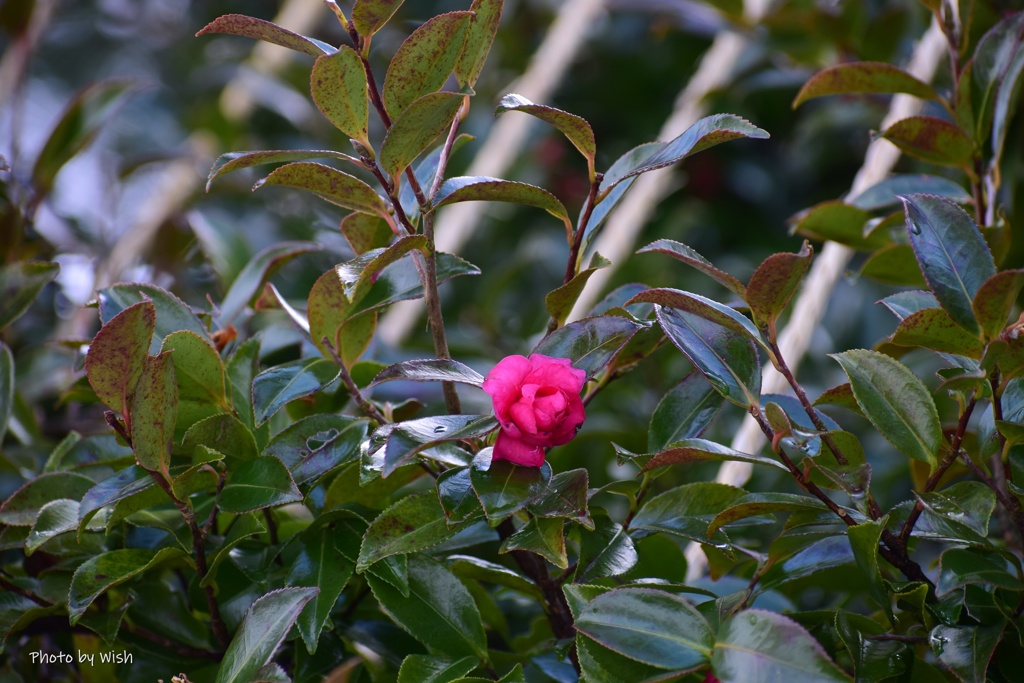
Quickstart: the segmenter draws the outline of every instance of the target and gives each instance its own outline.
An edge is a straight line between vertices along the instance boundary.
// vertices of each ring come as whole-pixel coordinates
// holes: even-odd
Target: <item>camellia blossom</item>
[[[585,419],[585,409],[579,394],[586,381],[586,372],[573,368],[570,359],[533,354],[528,358],[518,355],[509,356],[503,359],[489,372],[482,385],[483,390],[491,396],[495,415],[501,426],[493,451],[492,460],[507,460],[519,465],[540,467],[544,461],[546,448],[567,443],[575,436]]]

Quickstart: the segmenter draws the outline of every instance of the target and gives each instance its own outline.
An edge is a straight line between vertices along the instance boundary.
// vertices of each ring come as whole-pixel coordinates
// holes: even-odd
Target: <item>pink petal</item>
[[[537,434],[537,423],[532,404],[532,400],[524,398],[512,405],[509,410],[509,414],[517,427],[525,434]]]
[[[530,370],[530,362],[523,356],[513,355],[503,359],[491,369],[484,381],[482,387],[484,391],[492,397],[495,414],[501,422],[507,420],[509,407],[518,399],[521,384]]]
[[[540,446],[531,446],[509,435],[504,430],[499,433],[493,450],[492,461],[499,460],[506,460],[518,465],[533,467],[539,467],[544,463],[545,455],[544,448]]]

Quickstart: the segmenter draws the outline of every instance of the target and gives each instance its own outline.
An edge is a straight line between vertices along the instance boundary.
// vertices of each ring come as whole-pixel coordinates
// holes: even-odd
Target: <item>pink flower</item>
[[[569,359],[533,354],[528,358],[517,355],[504,358],[489,372],[481,387],[492,397],[495,415],[501,426],[493,451],[492,460],[507,460],[519,465],[539,467],[544,463],[545,448],[568,443],[575,435],[585,419],[585,412],[579,393],[586,381],[586,372],[573,368]]]

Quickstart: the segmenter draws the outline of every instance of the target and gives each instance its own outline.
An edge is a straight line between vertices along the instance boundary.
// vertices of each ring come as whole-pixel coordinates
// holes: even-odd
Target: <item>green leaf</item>
[[[251,38],[282,46],[315,57],[332,53],[336,50],[326,43],[291,32],[271,22],[239,14],[230,14],[219,17],[196,33],[196,37],[211,34],[230,34]]]
[[[466,657],[456,660],[446,657],[431,655],[408,655],[403,661],[398,673],[398,683],[450,683],[466,675],[478,666],[478,660],[474,657]]]
[[[713,518],[747,494],[741,489],[723,484],[710,482],[697,482],[677,487],[646,500],[631,524],[632,528],[666,532],[700,543],[728,543],[728,538],[719,531],[709,536],[708,527]]]
[[[368,135],[368,90],[366,74],[360,56],[350,47],[343,45],[335,53],[318,57],[312,69],[310,83],[311,95],[316,105],[326,118],[347,136],[358,141],[367,149],[371,147]]]
[[[814,251],[806,240],[798,254],[780,253],[771,255],[760,264],[751,277],[746,290],[746,298],[755,322],[760,327],[774,330],[776,319],[785,309],[810,266]]]
[[[262,455],[276,457],[286,466],[297,484],[305,484],[316,480],[343,464],[354,461],[358,458],[360,446],[366,436],[367,422],[352,417],[329,414],[316,414],[299,420],[275,435],[263,451]]]
[[[600,681],[604,683],[654,683],[664,680],[665,670],[645,665],[617,653],[578,633],[575,641],[582,672],[581,681]]]
[[[700,372],[693,371],[663,397],[652,415],[648,432],[648,449],[652,454],[663,450],[671,443],[700,436],[718,415],[724,402],[722,395],[713,388]]]
[[[909,155],[929,162],[963,168],[973,168],[975,150],[973,142],[969,135],[954,123],[932,116],[913,116],[898,121],[881,133],[880,137],[887,139]]]
[[[363,539],[356,568],[360,573],[380,559],[397,554],[407,554],[423,551],[447,540],[460,530],[460,526],[449,527],[437,496],[433,490],[426,490],[404,497],[381,513],[370,525]]]
[[[979,339],[954,322],[947,312],[941,309],[930,308],[915,312],[903,319],[890,339],[892,343],[904,346],[921,347],[945,353],[950,353],[980,360],[983,349],[982,343]]]
[[[627,302],[627,305],[644,302],[656,304],[692,314],[750,339],[768,349],[757,328],[748,318],[731,307],[700,295],[669,288],[651,288],[639,293]]]
[[[939,579],[936,586],[936,595],[941,597],[967,585],[993,586],[1019,592],[1022,588],[1019,578],[1010,573],[1006,560],[995,553],[982,551],[972,548],[950,548],[943,552],[939,561]]]
[[[911,668],[919,669],[921,660],[915,660],[908,644],[894,641],[878,640],[872,637],[886,633],[886,629],[871,619],[839,609],[836,613],[835,623],[836,629],[852,660],[858,683],[878,683],[885,681],[904,680],[910,673]]]
[[[574,469],[554,475],[549,481],[543,494],[527,505],[529,512],[538,517],[547,517],[568,518],[592,529],[594,523],[589,519],[588,508],[588,473],[586,469]]]
[[[132,465],[112,475],[106,479],[87,488],[81,498],[79,507],[80,529],[83,529],[90,519],[103,507],[114,504],[148,489],[155,485],[154,480],[140,467]],[[0,522],[11,523],[4,513],[5,508],[0,508]],[[44,475],[37,480],[49,475]],[[92,480],[87,480],[90,485]]]
[[[1000,167],[1006,135],[1015,110],[1015,102],[1024,68],[1024,19],[1019,12],[1007,16],[993,27],[979,42],[974,57],[974,90],[980,93],[976,119],[977,123],[976,139],[980,143],[986,140],[991,125],[992,168]]]
[[[457,658],[470,656],[482,661],[487,661],[487,644],[479,612],[471,596],[465,587],[447,568],[422,555],[411,555],[408,561],[408,595],[404,595],[393,586],[371,573],[365,575],[374,595],[381,607],[394,621],[427,647],[430,652]]]
[[[283,163],[316,159],[336,159],[354,163],[361,164],[361,160],[347,154],[331,150],[260,150],[245,152],[232,152],[223,154],[216,159],[208,175],[206,189],[208,193],[214,180],[222,176],[235,171],[261,165]],[[343,46],[342,51],[351,49]]]
[[[318,526],[303,533],[298,540],[300,549],[298,555],[291,563],[286,581],[287,587],[310,587],[319,590],[305,606],[297,619],[297,627],[309,653],[315,653],[322,630],[330,618],[330,613],[353,573],[353,566],[336,547],[336,542],[344,533],[330,526]]]
[[[993,654],[1002,637],[1004,626],[953,626],[939,625],[932,629],[929,638],[931,649],[941,663],[953,671],[958,678],[966,683],[983,683],[987,682],[986,673]]]
[[[768,493],[749,493],[730,502],[728,507],[717,514],[710,522],[707,527],[708,537],[723,527],[738,521],[754,516],[771,515],[777,512],[824,512],[827,508],[816,498],[810,496],[795,494],[766,492]]]
[[[719,325],[687,311],[658,307],[657,314],[659,324],[673,343],[726,399],[744,408],[759,405],[761,376],[759,359],[755,347],[749,339]]]
[[[350,327],[346,324],[351,319],[354,307],[347,294],[336,269],[331,269],[322,275],[314,284],[309,293],[307,311],[310,328],[310,337],[325,359],[333,358],[322,340],[326,337],[348,368],[352,366],[365,350],[370,340],[368,336],[347,334],[342,333]]]
[[[57,613],[63,612],[63,605],[55,604],[45,607],[30,599],[6,590],[0,594],[0,654],[3,653],[4,646],[9,636],[20,631],[37,619]],[[19,683],[25,679],[18,676],[13,678],[11,683]]]
[[[270,276],[286,262],[299,255],[312,251],[320,250],[322,246],[312,242],[280,242],[264,248],[248,262],[232,283],[220,306],[219,322],[225,327],[234,322],[244,309],[256,300],[262,292],[265,284]]]
[[[448,130],[463,104],[465,96],[457,93],[443,92],[429,92],[411,102],[404,108],[387,133],[380,150],[379,158],[380,166],[396,182],[408,166],[422,153],[444,132]]]
[[[239,544],[255,535],[265,533],[266,529],[253,514],[243,514],[238,517],[220,543],[216,546],[212,553],[212,560],[208,560],[209,568],[206,575],[200,582],[200,587],[214,586],[217,574],[220,567],[227,559],[233,555],[233,551]]]
[[[675,671],[693,670],[708,663],[715,644],[715,638],[707,621],[696,609],[682,598],[667,592],[642,588],[618,588],[598,596],[588,603],[576,620],[576,629],[609,649],[648,665]]]
[[[915,534],[926,537],[952,540],[958,538],[963,542],[985,545],[991,518],[997,503],[995,494],[982,483],[975,481],[966,481],[952,485],[939,492],[929,492],[916,494],[926,513],[915,529]]]
[[[394,13],[401,5],[404,0],[355,0],[352,11],[352,20],[359,34],[368,39],[382,27],[384,26]]]
[[[838,361],[849,378],[854,396],[865,415],[878,430],[905,456],[928,463],[933,469],[937,464],[937,454],[943,442],[941,423],[934,403],[926,387],[908,368],[894,359],[877,352],[865,350],[852,350],[831,356]]]
[[[15,392],[15,379],[13,355],[8,347],[0,340],[0,443],[2,443],[14,408]]]
[[[617,159],[605,173],[601,183],[595,205],[586,225],[580,253],[587,253],[599,229],[611,212],[638,177],[633,175],[623,180],[625,175],[663,147],[663,143],[653,142],[644,144],[632,149]],[[577,223],[577,229],[581,228],[585,212],[581,210]]]
[[[587,160],[590,177],[594,177],[595,169],[594,164],[596,152],[596,143],[593,131],[589,123],[582,117],[548,106],[535,104],[523,96],[516,94],[508,94],[502,98],[496,110],[496,114],[500,114],[510,111],[518,111],[528,114],[548,123],[564,134],[573,145]]]
[[[72,625],[78,622],[95,599],[112,587],[125,582],[142,573],[151,567],[170,558],[189,560],[188,556],[178,548],[166,547],[160,550],[140,549],[121,549],[109,551],[88,559],[76,569],[71,581],[68,606],[69,620]]]
[[[384,248],[388,246],[394,235],[388,223],[378,216],[364,213],[354,212],[344,217],[340,224],[340,230],[354,252],[357,256],[374,249]],[[403,190],[409,185],[402,185]]]
[[[398,117],[416,100],[424,95],[438,91],[449,78],[464,47],[471,13],[466,11],[444,13],[432,18],[420,26],[402,43],[389,64],[382,93],[383,103],[388,113],[393,119]]]
[[[304,397],[320,391],[334,382],[341,373],[333,361],[315,358],[309,358],[284,363],[270,368],[258,374],[253,381],[252,390],[255,418],[258,425],[263,423],[286,404],[292,400]]]
[[[378,373],[369,386],[372,387],[388,381],[438,381],[459,382],[479,387],[483,384],[484,377],[471,368],[457,361],[451,360],[427,359],[403,361],[392,365]]]
[[[257,431],[253,407],[252,394],[251,389],[253,380],[259,371],[260,342],[258,338],[250,338],[241,344],[236,350],[227,364],[226,369],[233,407],[240,420],[254,435],[258,443],[265,443],[267,432],[266,428]]]
[[[459,523],[465,520],[480,508],[479,500],[473,491],[469,467],[453,467],[441,473],[437,479],[437,496],[449,524]]]
[[[0,330],[2,330],[22,315],[30,306],[45,286],[56,277],[60,269],[59,263],[22,261],[0,267],[0,318]]]
[[[636,167],[627,172],[618,182],[643,173],[671,165],[699,152],[724,142],[741,138],[767,139],[770,134],[740,117],[729,114],[716,114],[701,119],[688,128],[684,133],[666,144],[662,148],[645,159]]]
[[[155,325],[156,312],[152,302],[141,302],[126,309],[107,322],[99,331],[91,343],[85,362],[86,375],[91,386],[100,400],[123,415],[127,413],[130,399],[147,365],[148,353]]]
[[[454,72],[460,86],[474,86],[483,68],[498,28],[504,0],[473,0],[469,10],[474,13],[469,24],[465,45],[454,67]]]
[[[543,495],[551,476],[551,468],[546,462],[539,468],[516,465],[506,460],[492,461],[490,449],[485,449],[474,458],[470,473],[473,488],[482,505],[489,524],[494,528],[502,521]]]
[[[647,471],[667,465],[705,461],[737,461],[764,465],[788,471],[785,465],[768,457],[740,452],[708,440],[696,438],[685,438],[679,441],[669,443],[659,452],[650,455],[642,467],[642,471]]]
[[[424,297],[422,283],[412,258],[408,256],[385,268],[378,276],[358,305],[361,312],[380,308],[402,300]],[[454,255],[438,252],[436,256],[438,286],[455,277],[466,275],[478,275],[481,271],[476,266]]]
[[[259,450],[252,432],[240,420],[230,413],[221,413],[209,417],[194,424],[185,434],[182,440],[182,452],[193,457],[193,462],[198,462],[199,453],[194,452],[201,447],[222,453],[229,459],[239,461],[250,460],[259,456]]]
[[[416,165],[414,174],[421,188],[431,188],[437,175],[442,154],[446,149],[446,145],[438,145],[424,155]],[[410,220],[415,220],[420,211],[420,206],[410,183],[402,183],[399,192],[400,203]],[[454,153],[468,142],[474,140],[473,136],[466,134],[458,134],[447,153],[449,161]]]
[[[175,371],[170,352],[148,358],[131,399],[131,429],[132,445],[136,460],[145,469],[160,472],[169,479],[169,466],[178,406],[178,391],[175,379]]]
[[[845,200],[851,205],[866,211],[875,211],[900,204],[900,196],[916,193],[923,193],[945,197],[959,204],[965,204],[972,201],[970,194],[958,183],[945,177],[922,174],[893,174],[866,189],[856,196]]]
[[[867,580],[869,593],[875,601],[884,611],[892,624],[896,624],[891,605],[891,601],[879,568],[879,545],[886,519],[863,522],[846,530],[852,552],[857,565]]]
[[[692,267],[708,276],[726,288],[742,300],[746,298],[746,288],[738,279],[714,266],[701,255],[687,245],[668,239],[659,239],[644,247],[636,252],[638,254],[655,252],[665,254]]]
[[[302,496],[284,464],[274,456],[262,456],[257,458],[237,464],[229,469],[224,486],[218,497],[218,505],[223,512],[232,513],[242,513],[301,500]]]
[[[602,511],[596,509],[593,515],[594,519],[593,530],[584,530],[580,532],[579,554],[573,582],[577,584],[597,579],[622,575],[634,568],[640,559],[638,553],[629,532]]]
[[[875,231],[866,236],[864,229],[871,216],[868,211],[836,200],[820,203],[790,219],[791,231],[804,237],[818,241],[835,241],[858,250],[875,250],[887,245],[890,241],[888,236],[879,231]]]
[[[1007,325],[1009,316],[1024,284],[1024,270],[1003,270],[993,275],[979,287],[972,301],[972,310],[986,339],[996,339]]]
[[[284,588],[267,593],[255,601],[246,612],[233,639],[226,652],[219,668],[216,683],[248,683],[271,658],[279,645],[284,639],[306,605],[318,592],[318,588],[305,587],[301,588]]]
[[[24,546],[26,556],[30,556],[47,542],[58,536],[78,529],[79,503],[73,500],[65,499],[57,499],[46,504],[40,509],[37,517],[30,530]],[[102,529],[104,522],[89,528]]]
[[[980,329],[972,308],[972,301],[984,283],[996,274],[996,268],[990,251],[973,220],[960,207],[946,199],[925,195],[913,195],[903,198],[910,239],[926,281],[940,304],[955,322],[974,334],[978,334]]]
[[[783,615],[759,609],[747,609],[732,616],[720,627],[712,659],[712,672],[723,683],[758,683],[770,681],[786,681],[790,683],[810,683],[847,682],[852,680],[831,661],[824,649],[803,627]],[[756,671],[756,676],[752,681],[750,673]]]
[[[138,86],[128,81],[111,80],[94,82],[78,91],[69,103],[49,135],[32,168],[31,185],[41,199],[52,190],[56,176],[65,165],[89,145],[96,138],[104,124],[108,123],[130,94],[136,91]]]
[[[573,307],[578,299],[591,275],[599,269],[609,266],[612,263],[598,253],[594,253],[589,266],[572,277],[570,281],[547,294],[545,298],[545,306],[549,314],[560,325],[564,324]]]
[[[487,582],[510,588],[525,595],[540,598],[541,594],[539,589],[535,583],[518,573],[502,565],[472,556],[466,555],[450,555],[448,559],[450,569],[461,579]]]
[[[562,327],[548,335],[538,343],[532,352],[550,356],[570,359],[574,368],[585,370],[588,378],[592,378],[604,369],[607,365],[642,326],[629,319],[613,315],[603,315],[576,321]]]
[[[440,187],[434,200],[434,208],[465,201],[491,201],[510,202],[542,209],[566,223],[568,229],[568,214],[564,206],[554,195],[539,187],[525,183],[482,176],[461,176],[447,179]]]
[[[791,105],[794,109],[807,100],[827,95],[857,93],[907,93],[923,99],[937,99],[937,95],[931,87],[905,71],[890,64],[879,62],[849,62],[827,68],[816,74],[803,85]]]
[[[226,410],[229,409],[225,389],[225,369],[219,354],[213,346],[191,331],[184,330],[168,335],[164,341],[161,352],[170,352],[178,385],[178,396],[180,400],[189,400],[212,404]]]
[[[331,203],[346,209],[378,215],[391,225],[394,223],[385,200],[369,185],[355,177],[329,166],[313,162],[296,162],[280,167],[254,185],[254,190],[267,186],[279,186],[292,187],[308,191]]]
[[[150,347],[150,352],[156,355],[164,338],[169,334],[182,330],[191,331],[209,343],[213,343],[207,328],[191,308],[171,292],[152,284],[132,282],[115,284],[111,286],[97,291],[97,298],[101,320],[105,323],[110,320],[117,314],[130,306],[147,300],[152,302],[156,310],[156,321],[153,341]]]
[[[864,277],[872,278],[886,284],[918,288],[926,286],[912,248],[909,244],[891,244],[877,250],[866,259],[861,267],[859,274]]]
[[[506,553],[514,551],[528,551],[539,555],[557,567],[564,570],[568,567],[568,559],[566,554],[564,530],[564,520],[557,518],[543,518],[533,517],[521,528],[502,543],[499,553]]]
[[[492,416],[472,415],[454,415],[423,418],[398,423],[385,427],[381,433],[387,434],[384,455],[382,474],[385,478],[400,467],[406,465],[418,454],[422,453],[427,457],[438,459],[437,454],[432,454],[426,451],[445,442],[469,438],[477,438],[495,429],[498,425],[496,420]]]

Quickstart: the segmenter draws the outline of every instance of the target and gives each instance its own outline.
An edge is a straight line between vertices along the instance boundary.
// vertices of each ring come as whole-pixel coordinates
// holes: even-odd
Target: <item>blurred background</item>
[[[193,36],[217,16],[237,12],[266,19],[335,45],[348,40],[322,0],[1,0],[0,5],[0,254],[7,263],[27,258],[57,260],[62,272],[31,310],[4,334],[17,359],[18,404],[0,464],[0,500],[6,497],[68,431],[107,432],[98,408],[76,402],[74,386],[81,376],[81,348],[99,327],[95,310],[87,307],[97,288],[119,281],[156,282],[199,310],[211,310],[254,253],[283,240],[317,241],[324,248],[289,262],[271,278],[283,297],[301,310],[315,278],[353,254],[337,228],[343,212],[285,188],[250,191],[259,175],[246,171],[220,178],[206,191],[206,176],[216,156],[235,150],[350,148],[348,141],[321,116],[309,98],[311,58],[230,35]],[[744,26],[740,0],[608,0],[584,17],[574,16],[560,0],[506,0],[500,28],[463,130],[477,137],[453,156],[449,176],[466,172],[495,123],[494,106],[521,78],[559,15],[581,40],[543,102],[585,117],[595,129],[599,171],[632,147],[655,139],[716,34],[740,29],[748,42],[734,60],[719,66],[728,76],[706,99],[707,111],[738,114],[771,133],[771,139],[730,142],[698,155],[673,171],[670,192],[642,225],[635,249],[663,237],[683,242],[743,281],[769,253],[799,250],[802,239],[789,233],[788,219],[808,206],[844,195],[890,102],[887,96],[823,98],[793,110],[789,103],[808,77],[825,66],[854,59],[904,64],[931,15],[917,0],[779,0],[756,26]],[[568,251],[561,223],[540,210],[493,204],[477,220],[460,253],[484,273],[445,284],[442,294],[453,357],[484,372],[503,355],[528,352],[546,327],[543,296],[560,284]],[[681,354],[666,346],[590,404],[588,423],[578,439],[558,451],[558,470],[590,464],[592,486],[617,473],[610,442],[643,453],[649,417],[663,395],[690,370]],[[827,352],[873,345],[894,330],[896,319],[873,303],[895,289],[857,278],[857,259],[838,288],[799,374],[812,396],[845,380]],[[586,163],[560,134],[537,122],[513,152],[504,177],[548,187],[575,215],[587,194]],[[603,293],[631,281],[725,297],[719,286],[666,256],[645,253],[621,262]],[[467,8],[470,0],[406,0],[393,21],[375,38],[372,56],[380,81],[393,51],[416,25],[437,13]],[[267,309],[250,318],[244,337],[262,330],[266,360],[272,363],[304,353],[301,338],[279,310]],[[1017,117],[1007,146],[1004,188],[1009,225],[1020,225],[1023,129]],[[385,363],[433,354],[429,334],[420,320],[402,344],[375,342],[367,356]],[[974,31],[981,31],[1020,1],[973,1]],[[742,415],[728,406],[709,436],[727,443]],[[436,410],[434,386],[395,385],[394,401],[413,393]],[[957,172],[903,158],[898,171],[944,174],[961,183]],[[712,464],[675,468],[667,477],[687,479],[713,478]],[[467,410],[489,410],[484,394],[464,389]],[[1018,239],[1002,267],[1021,267],[1024,245]],[[877,486],[883,507],[907,494]],[[948,68],[941,64],[935,86],[948,90]],[[898,474],[877,463],[875,481]],[[857,431],[856,417],[845,413],[844,427]],[[436,227],[442,240],[446,227],[443,212]]]

